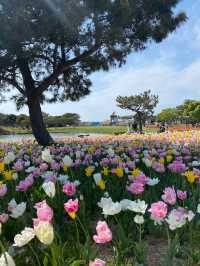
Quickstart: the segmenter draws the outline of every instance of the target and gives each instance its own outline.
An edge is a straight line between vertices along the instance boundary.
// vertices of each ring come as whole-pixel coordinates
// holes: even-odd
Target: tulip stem
[[[89,235],[88,234],[84,227],[84,226],[81,221],[79,217],[77,215],[77,219],[85,235],[87,241]]]
[[[170,247],[171,243],[170,237],[169,230],[166,224],[166,230],[168,243],[168,247]]]
[[[77,222],[75,219],[76,232],[77,236],[77,241],[80,247],[80,245],[79,232]]]
[[[30,249],[35,257],[37,262],[38,266],[41,266],[39,258],[37,254],[31,244],[29,242],[28,246],[29,244]]]

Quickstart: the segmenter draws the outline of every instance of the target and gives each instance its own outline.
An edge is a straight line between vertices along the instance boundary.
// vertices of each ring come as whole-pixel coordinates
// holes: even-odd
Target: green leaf
[[[48,266],[48,259],[46,255],[43,261],[43,266]]]
[[[73,262],[70,266],[85,266],[86,264],[85,260],[77,260]]]

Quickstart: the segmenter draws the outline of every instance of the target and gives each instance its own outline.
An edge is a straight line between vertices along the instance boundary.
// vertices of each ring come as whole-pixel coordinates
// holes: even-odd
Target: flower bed
[[[88,265],[92,266],[115,265],[148,265],[149,256],[147,251],[153,248],[148,246],[149,238],[161,239],[167,243],[167,251],[163,259],[162,265],[173,265],[175,257],[183,265],[199,265],[200,259],[200,231],[200,133],[196,131],[146,135],[90,137],[82,139],[71,137],[47,148],[43,148],[30,142],[22,143],[0,143],[0,231],[1,235],[0,246],[1,252],[0,265],[53,265],[68,266]]]

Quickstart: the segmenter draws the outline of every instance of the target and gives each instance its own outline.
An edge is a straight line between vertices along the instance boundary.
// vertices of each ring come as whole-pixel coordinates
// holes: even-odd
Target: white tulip
[[[134,218],[134,222],[138,224],[143,224],[144,222],[144,217],[141,215],[136,215]]]
[[[46,245],[50,245],[53,241],[54,237],[54,233],[53,226],[48,222],[41,222],[36,226],[35,225],[34,230],[37,237],[40,241],[41,242]]]
[[[122,209],[121,206],[122,205],[118,202],[116,202],[114,203],[111,198],[101,198],[101,200],[98,204],[99,207],[103,209],[103,212],[101,212],[105,215],[114,215],[120,213]]]
[[[200,161],[193,161],[191,164],[191,166],[196,167],[200,166]]]
[[[68,182],[69,180],[68,181],[69,177],[68,175],[59,175],[57,179],[61,184],[64,184]]]
[[[96,184],[97,185],[98,185],[102,178],[102,177],[101,173],[97,173],[93,175],[94,180]]]
[[[18,178],[18,173],[16,172],[12,174],[13,180],[17,180]]]
[[[152,167],[152,161],[148,159],[144,159],[142,160],[143,162],[146,166],[147,167],[149,168]]]
[[[13,246],[22,247],[24,246],[32,240],[35,236],[35,232],[33,228],[28,228],[26,227],[21,233],[16,235],[14,238],[14,242]]]
[[[24,214],[24,213],[26,209],[26,203],[24,202],[19,203],[21,204],[16,204],[16,201],[14,200],[12,200],[8,205],[9,208],[11,213],[10,216],[15,219],[16,219]]]
[[[15,266],[15,263],[13,259],[9,254],[10,253],[6,252],[2,254],[0,258],[0,266]]]
[[[68,168],[69,167],[73,164],[73,161],[70,156],[66,155],[63,159],[64,166],[65,164]]]
[[[116,154],[115,153],[113,149],[111,148],[110,147],[107,151],[107,154],[112,157]]]
[[[77,159],[81,157],[81,151],[76,151],[76,153],[75,154]]]
[[[144,214],[146,211],[148,205],[144,202],[146,201],[142,201],[138,199],[139,200],[133,201],[131,202],[129,206],[127,206],[127,209],[134,212]]]
[[[189,222],[192,221],[195,216],[196,215],[192,212],[194,211],[189,210],[186,216],[187,216]]]
[[[6,156],[5,155],[4,160],[5,164],[8,164],[14,161],[15,159],[16,158],[14,153],[12,152],[8,152]]]
[[[133,201],[126,199],[124,199],[120,201],[121,209],[123,210],[127,210],[128,208],[129,206],[130,208],[131,204]]]
[[[154,186],[156,185],[161,181],[157,178],[150,179],[149,177],[147,184],[150,186]]]
[[[47,195],[51,198],[54,198],[56,192],[55,188],[55,184],[51,181],[47,182],[44,182],[42,186],[42,187]]]
[[[44,149],[46,150],[42,151],[42,160],[48,163],[51,163],[53,161],[52,157],[50,153],[50,150],[48,149]]]
[[[77,187],[82,183],[78,180],[75,180],[74,183],[76,186]]]
[[[30,167],[29,167],[24,171],[27,173],[31,173],[37,169],[36,167],[32,166]]]

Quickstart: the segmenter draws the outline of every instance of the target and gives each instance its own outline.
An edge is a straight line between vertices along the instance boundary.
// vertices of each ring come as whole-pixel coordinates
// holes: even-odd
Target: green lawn
[[[51,128],[47,129],[52,133],[86,133],[113,134],[119,134],[127,132],[127,127],[125,126],[78,126],[76,127],[67,127]],[[11,133],[20,134],[27,134],[31,133],[31,130],[24,129],[11,127],[1,127],[6,131]],[[146,128],[145,131],[146,132],[148,133],[157,131],[154,129]]]

